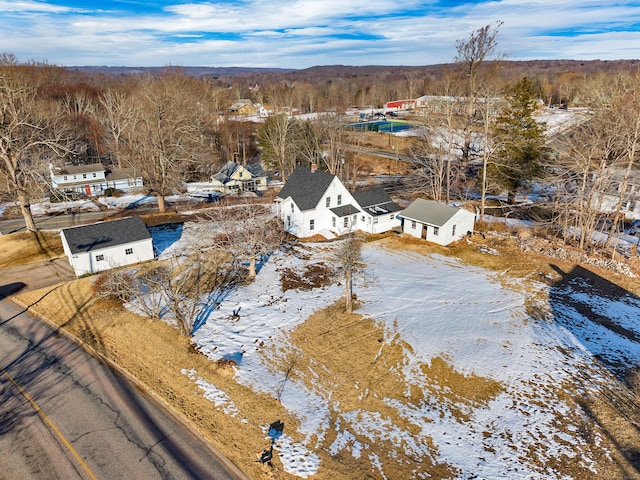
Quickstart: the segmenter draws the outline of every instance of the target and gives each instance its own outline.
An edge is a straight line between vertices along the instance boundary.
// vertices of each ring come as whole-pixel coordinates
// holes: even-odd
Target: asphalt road
[[[214,479],[219,480],[245,478],[240,471],[184,426],[158,404],[127,381],[70,341],[44,325],[2,295],[28,288],[30,284],[19,280],[14,270],[9,278],[0,274],[0,403],[0,480],[27,479]]]
[[[34,217],[34,221],[38,229],[45,230],[53,230],[91,223],[102,220],[106,216],[105,212],[82,212],[68,214],[62,213],[49,216],[42,216]],[[20,232],[25,230],[25,224],[22,217],[16,217],[12,218],[0,220],[0,233],[5,234]]]

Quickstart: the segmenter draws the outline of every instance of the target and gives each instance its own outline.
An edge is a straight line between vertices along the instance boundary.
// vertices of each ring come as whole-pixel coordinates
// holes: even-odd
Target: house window
[[[411,227],[412,229],[416,229],[416,221],[412,221],[411,223]]]
[[[357,222],[357,215],[354,214],[352,217],[352,223],[355,225]]]
[[[104,259],[104,255],[102,254],[98,254],[100,255],[96,255],[95,259],[97,260],[95,261],[103,261]]]
[[[134,254],[133,253],[133,248],[126,248],[125,250],[125,254],[128,255]]]
[[[64,175],[66,176],[63,177],[66,182],[68,180],[68,176]]]
[[[87,177],[86,174],[83,174],[82,177],[84,179],[88,178]]]
[[[361,222],[363,222],[364,224],[365,218],[364,216],[363,216],[361,216]]]
[[[309,223],[310,230],[314,230],[315,228],[315,221],[314,219],[310,219],[310,225]]]
[[[342,195],[338,194],[340,195],[337,195],[337,204],[339,207],[342,203]]]
[[[93,173],[93,178],[96,178],[97,176],[97,174],[95,173]]]
[[[452,236],[455,236],[456,229],[456,225],[453,225],[452,228]]]
[[[378,218],[374,218],[373,221],[374,224],[377,224],[378,222]]]
[[[332,217],[332,225],[335,229],[336,225],[336,217]]]
[[[326,207],[329,208],[330,206],[330,202],[331,198],[330,197],[326,197]]]
[[[294,205],[292,201],[291,206],[291,210],[293,213],[294,209]]]
[[[434,236],[438,236],[439,234],[439,227],[434,226],[433,229],[433,234]]]
[[[348,226],[348,217],[344,217],[344,221],[343,223],[345,228],[349,227]]]
[[[391,216],[390,214],[390,218],[392,221],[395,217],[396,216],[392,214]]]

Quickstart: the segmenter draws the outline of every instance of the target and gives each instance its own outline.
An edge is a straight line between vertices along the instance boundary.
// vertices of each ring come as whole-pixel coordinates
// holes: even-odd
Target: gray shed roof
[[[441,227],[446,224],[448,220],[460,210],[458,207],[449,206],[435,201],[422,199],[416,199],[405,209],[399,215],[404,218],[414,220],[422,223]]]
[[[129,217],[127,218],[63,229],[61,233],[65,238],[72,254],[83,253],[126,244],[151,238],[150,234],[140,217]]]
[[[319,203],[327,189],[335,177],[334,175],[319,170],[314,172],[304,166],[299,166],[294,171],[276,197],[284,200],[290,196],[301,211],[312,209]]]
[[[354,193],[353,196],[358,205],[366,212],[373,216],[376,216],[401,211],[402,207],[393,202],[385,190],[381,187],[375,187],[365,190],[359,191]]]

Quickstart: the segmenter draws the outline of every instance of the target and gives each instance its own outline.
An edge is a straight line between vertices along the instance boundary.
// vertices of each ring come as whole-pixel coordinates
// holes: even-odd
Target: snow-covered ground
[[[581,436],[566,433],[578,430],[583,419],[557,394],[557,387],[590,371],[593,375],[584,389],[595,389],[599,378],[610,375],[605,368],[593,369],[595,355],[612,362],[622,360],[629,365],[640,365],[639,343],[584,318],[584,310],[558,303],[563,297],[584,303],[619,325],[623,331],[639,332],[640,302],[631,295],[613,300],[580,293],[570,281],[554,287],[531,281],[526,286],[510,280],[508,288],[494,272],[467,266],[454,259],[386,249],[375,243],[365,245],[363,253],[368,272],[355,288],[361,306],[357,312],[380,323],[385,332],[385,344],[399,339],[407,344],[405,355],[409,358],[401,373],[409,388],[423,388],[428,381],[420,367],[438,357],[446,360],[455,371],[499,382],[503,390],[485,404],[454,405],[426,395],[424,402],[416,404],[408,399],[383,399],[404,421],[396,425],[377,411],[343,410],[324,387],[315,388],[274,373],[274,366],[268,364],[257,345],[264,344],[273,351],[286,344],[289,332],[316,311],[337,301],[344,289],[335,285],[320,289],[282,291],[279,270],[286,267],[301,271],[307,255],[276,254],[266,263],[253,283],[230,294],[193,337],[194,345],[213,360],[228,358],[236,361],[236,381],[281,399],[282,404],[301,421],[298,431],[285,434],[277,441],[275,451],[288,472],[306,479],[322,468],[318,448],[333,455],[348,453],[358,459],[366,453],[372,469],[386,479],[394,476],[374,453],[378,443],[392,439],[397,451],[447,464],[458,472],[457,478],[553,479],[565,477],[544,463],[547,458],[575,458],[596,477],[595,461]],[[242,414],[227,393],[199,378],[197,371],[185,370],[215,407],[242,420]],[[165,256],[185,248],[192,226],[186,223],[182,232],[158,232]],[[330,244],[305,244],[315,262],[330,258]],[[552,301],[537,300],[536,317],[530,314],[532,291]],[[340,428],[331,446],[322,445],[329,428]],[[452,412],[457,409],[464,409],[466,422]],[[417,472],[415,478],[428,478],[424,472]],[[596,444],[601,433],[595,427]],[[230,320],[238,310],[241,317]],[[533,456],[540,461],[527,462]]]

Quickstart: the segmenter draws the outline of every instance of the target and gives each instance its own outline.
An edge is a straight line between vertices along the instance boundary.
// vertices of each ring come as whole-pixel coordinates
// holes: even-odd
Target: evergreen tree
[[[536,107],[537,93],[530,78],[524,77],[517,83],[508,87],[505,92],[505,98],[508,104],[496,119],[494,126],[494,144],[495,148],[494,161],[487,165],[487,176],[500,187],[508,192],[508,202],[513,204],[517,192],[543,176],[549,155],[549,150],[545,144],[545,124],[537,121],[532,117]]]

